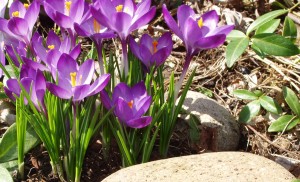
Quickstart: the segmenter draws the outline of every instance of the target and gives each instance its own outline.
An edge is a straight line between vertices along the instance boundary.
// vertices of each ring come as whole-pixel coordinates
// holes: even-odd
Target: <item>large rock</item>
[[[166,159],[133,166],[119,170],[102,181],[105,182],[138,182],[136,181],[145,182],[163,182],[167,181],[174,182],[181,182],[185,181],[192,182],[204,181],[211,182],[239,181],[240,182],[248,181],[255,182],[253,181],[264,182],[289,182],[295,177],[280,165],[270,160],[263,157],[248,153],[236,152],[217,152],[215,153],[207,153]]]
[[[201,93],[192,91],[188,91],[186,98],[184,102],[183,107],[187,112],[193,114],[199,121],[200,136],[198,144],[197,144],[200,148],[212,151],[229,151],[236,150],[238,146],[239,142],[240,136],[239,124],[231,114],[222,106],[213,100]],[[190,116],[188,115],[181,115],[180,117],[188,121]]]

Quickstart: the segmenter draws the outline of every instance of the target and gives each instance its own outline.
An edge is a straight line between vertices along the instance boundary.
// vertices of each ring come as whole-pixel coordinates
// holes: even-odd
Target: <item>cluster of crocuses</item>
[[[154,18],[156,11],[150,0],[144,0],[137,4],[130,0],[94,0],[91,4],[83,0],[34,0],[29,4],[23,4],[17,0],[11,4],[8,11],[9,19],[0,18],[0,55],[1,67],[8,79],[5,84],[5,91],[12,100],[20,98],[23,92],[27,91],[27,97],[24,97],[25,103],[32,103],[38,111],[49,117],[50,104],[45,103],[49,100],[51,94],[62,100],[66,100],[65,104],[72,103],[72,113],[62,118],[63,128],[69,128],[68,132],[72,131],[73,140],[78,139],[77,146],[81,142],[78,138],[80,123],[78,119],[78,109],[82,107],[89,97],[99,94],[104,107],[115,115],[115,119],[120,123],[120,132],[113,132],[116,137],[123,136],[117,140],[120,148],[124,147],[124,140],[136,137],[136,129],[143,128],[149,126],[159,128],[159,125],[170,133],[173,126],[167,127],[167,122],[160,118],[156,117],[157,112],[148,112],[157,88],[151,88],[154,78],[146,79],[148,75],[155,76],[154,72],[160,69],[171,52],[173,47],[171,33],[165,33],[159,38],[154,38],[147,34],[142,35],[138,43],[130,34],[148,23]],[[227,34],[232,30],[234,26],[218,26],[219,17],[215,11],[211,11],[199,16],[187,5],[183,5],[178,8],[177,24],[164,4],[162,9],[165,20],[170,29],[184,42],[187,52],[181,77],[176,86],[172,97],[174,100],[178,97],[178,93],[193,56],[202,50],[214,48],[222,44],[225,40]],[[114,63],[104,61],[105,57],[102,53],[102,45],[103,39],[117,38],[121,41],[122,49],[121,71],[116,85],[112,84],[111,78],[115,71],[108,71],[109,64]],[[92,40],[96,50],[99,64],[99,75],[95,80],[95,61],[89,58],[79,59],[81,51],[80,44],[77,44],[78,36],[88,37]],[[49,32],[45,40],[37,31],[36,22],[42,5],[46,13],[60,28]],[[141,62],[133,64],[134,60],[128,60],[128,44],[131,51]],[[82,166],[76,166],[76,177],[67,178],[78,182]],[[136,68],[140,68],[141,75],[139,80],[133,80]],[[167,111],[171,114],[175,107],[175,101],[171,108],[158,110],[162,112]],[[135,128],[132,135],[126,131],[128,127]],[[166,101],[160,100],[157,106],[162,107]],[[151,124],[154,118],[162,123]],[[122,150],[128,155],[128,151],[132,153],[132,147],[128,150]],[[8,66],[3,56],[7,54]],[[14,74],[9,74],[9,69],[13,70]],[[141,66],[133,68],[135,64],[140,64]],[[113,131],[115,125],[109,124]],[[163,98],[164,90],[159,97]],[[112,89],[105,88],[109,84]],[[129,142],[130,147],[136,145]],[[147,112],[151,116],[144,116]],[[4,10],[0,9],[1,16]],[[136,152],[134,157],[138,158]]]

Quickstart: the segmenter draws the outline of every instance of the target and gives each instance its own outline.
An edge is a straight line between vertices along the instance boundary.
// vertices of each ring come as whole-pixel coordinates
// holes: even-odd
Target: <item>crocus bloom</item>
[[[224,43],[226,37],[234,27],[233,25],[220,26],[219,28],[217,25],[219,20],[219,16],[217,14],[214,10],[208,12],[199,17],[195,13],[190,7],[186,5],[182,5],[178,8],[177,13],[177,19],[178,25],[171,15],[167,9],[165,4],[163,5],[162,10],[165,20],[170,29],[184,42],[186,50],[186,57],[181,76],[175,87],[175,99],[177,98],[178,94],[180,88],[189,66],[192,57],[198,53],[202,50],[214,48]]]
[[[154,17],[156,10],[154,6],[150,7],[151,5],[151,0],[144,0],[140,3],[136,5],[132,0],[99,0],[99,9],[94,8],[96,7],[91,7],[91,12],[94,18],[101,24],[109,28],[117,33],[121,40],[122,48],[122,53],[124,68],[125,76],[127,76],[128,70],[127,45],[126,40],[129,34],[133,31],[146,24]]]
[[[145,34],[141,37],[140,42],[139,44],[135,42],[135,41],[131,36],[130,39],[130,46],[131,50],[136,57],[140,59],[143,64],[147,67],[148,71],[149,71],[152,66],[158,67],[159,66],[164,62],[171,53],[173,45],[172,39],[171,37],[171,33],[164,33],[158,40],[154,39],[147,34]]]
[[[73,29],[74,22],[79,23],[80,23],[83,18],[84,14],[84,13],[87,9],[87,6],[84,0],[45,0],[44,3],[44,8],[48,16],[56,23],[61,27],[67,29]]]
[[[99,65],[100,69],[100,73],[101,75],[104,74],[103,60],[102,57],[102,40],[107,38],[111,38],[115,37],[115,36],[114,32],[105,27],[98,22],[97,21],[94,17],[91,16],[86,20],[80,23],[81,24],[76,23],[75,22],[74,27],[78,35],[86,37],[89,37],[94,43],[96,47],[98,55]]]
[[[139,83],[130,88],[129,86],[121,82],[114,89],[112,96],[112,101],[108,96],[107,92],[103,91],[100,94],[103,105],[108,109],[114,108],[114,114],[118,117],[119,121],[129,127],[134,128],[142,128],[147,126],[152,122],[152,117],[148,116],[143,116],[149,108],[151,103],[151,96],[148,96],[145,86],[144,82]]]
[[[91,84],[94,72],[94,61],[90,59],[86,61],[80,66],[78,66],[77,62],[70,56],[64,53],[60,58],[57,64],[58,78],[58,85],[51,83],[47,83],[47,87],[50,92],[55,95],[63,99],[72,99],[74,102],[83,100],[86,97],[99,93],[108,83],[110,78],[110,74],[105,74],[101,76]]]
[[[69,37],[65,37],[61,40],[58,35],[57,36],[53,30],[52,30],[48,33],[48,37],[46,38],[45,47],[44,44],[43,37],[42,37],[36,32],[32,38],[32,46],[36,54],[42,61],[46,62],[46,64],[51,65],[52,62],[52,64],[56,66],[58,59],[53,60],[53,56],[52,54],[51,57],[52,57],[50,60],[48,59],[47,58],[50,53],[57,50],[57,54],[61,54],[65,53],[70,55],[73,59],[77,59],[80,53],[81,49],[81,45],[79,44],[72,48],[71,43],[71,41]],[[51,63],[48,61],[52,60],[51,61]]]
[[[227,25],[218,27],[217,25],[219,21],[219,17],[215,10],[210,11],[206,13],[199,17],[195,13],[189,6],[185,5],[181,5],[178,9],[177,13],[177,17],[178,25],[172,17],[164,4],[162,9],[164,17],[167,24],[172,31],[184,42],[188,55],[192,56],[196,54],[201,50],[214,48],[224,43],[226,36],[235,27],[232,25]]]
[[[17,0],[12,3],[10,9],[9,8],[10,21],[9,19],[7,25],[1,21],[0,26],[3,26],[8,28],[10,32],[6,32],[7,34],[11,34],[12,33],[19,38],[19,40],[25,41],[24,42],[28,45],[30,45],[30,41],[32,33],[33,28],[38,16],[40,10],[40,6],[39,1],[35,0],[30,4],[23,4],[19,1]],[[1,31],[6,31],[6,29],[1,27]]]
[[[23,65],[20,72],[20,82],[30,96],[31,100],[35,106],[38,110],[41,110],[41,105],[42,107],[45,112],[44,97],[46,89],[46,84],[44,76],[42,72],[38,70],[35,70],[25,65]],[[18,79],[12,78],[13,79],[9,79],[6,83],[6,87],[4,87],[4,90],[7,95],[10,99],[15,100],[15,94],[18,98],[20,96],[21,90]],[[25,104],[29,103],[28,102],[26,98],[25,100]]]

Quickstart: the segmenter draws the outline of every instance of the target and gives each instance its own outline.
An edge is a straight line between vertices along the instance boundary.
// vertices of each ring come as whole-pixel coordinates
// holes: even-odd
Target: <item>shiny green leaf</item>
[[[239,122],[247,123],[251,121],[251,119],[259,113],[261,107],[260,104],[259,100],[255,100],[249,103],[244,107],[243,108],[239,115]]]
[[[263,108],[272,113],[278,114],[282,113],[282,110],[280,106],[277,102],[277,101],[272,98],[268,96],[264,96],[266,95],[262,96],[261,96],[259,100],[260,100],[260,103]]]
[[[285,19],[283,28],[283,32],[282,35],[287,38],[291,40],[293,43],[296,40],[297,36],[297,28],[295,24],[292,19],[291,19],[287,16]]]
[[[286,130],[289,130],[296,126],[300,121],[300,119],[299,118],[295,118],[295,116],[289,115],[283,115],[271,124],[268,129],[268,132],[278,132]]]
[[[244,37],[244,38],[235,39],[235,40],[229,43],[226,49],[226,64],[229,68],[233,66],[234,64],[238,59],[245,51],[249,44],[249,40],[248,37]]]
[[[250,33],[255,30],[262,25],[275,18],[279,16],[287,13],[288,11],[289,10],[285,10],[282,9],[278,10],[272,11],[263,15],[258,18],[249,26],[247,30],[246,34],[248,37]]]
[[[0,165],[0,182],[13,182],[13,180],[8,170]]]
[[[276,32],[275,31],[278,27],[280,23],[280,19],[274,19],[272,20],[271,20],[261,26],[256,30],[255,34],[270,33]]]
[[[268,33],[263,33],[265,34],[260,34],[253,36],[252,41],[254,46],[258,48],[262,51],[270,55],[279,56],[290,56],[299,54],[299,50],[290,40],[285,38],[282,36],[274,34]]]
[[[247,90],[242,89],[238,89],[233,91],[234,96],[235,96],[241,99],[250,100],[254,100],[258,99],[258,96],[252,92]]]
[[[285,99],[285,100],[289,106],[292,111],[298,116],[300,116],[300,105],[299,100],[297,96],[292,90],[287,87],[283,87],[283,95]]]
[[[233,30],[226,36],[226,40],[231,41],[233,41],[238,40],[243,38],[247,38],[247,36],[242,32],[238,30]]]

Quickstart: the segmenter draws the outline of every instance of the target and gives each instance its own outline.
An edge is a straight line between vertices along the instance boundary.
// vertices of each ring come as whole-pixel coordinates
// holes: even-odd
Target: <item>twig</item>
[[[274,143],[264,136],[257,131],[251,126],[250,125],[246,125],[247,129],[248,128],[252,131],[258,136],[264,140],[271,145],[285,152],[290,153],[292,152],[290,151],[285,149]]]

